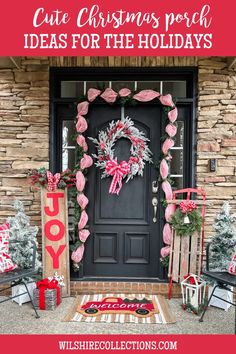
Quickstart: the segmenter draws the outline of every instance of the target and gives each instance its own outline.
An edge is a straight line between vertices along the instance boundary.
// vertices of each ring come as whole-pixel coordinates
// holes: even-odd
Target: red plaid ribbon
[[[109,193],[118,195],[122,187],[122,181],[123,177],[127,175],[130,171],[130,166],[126,161],[122,161],[119,165],[117,161],[118,160],[109,160],[106,164],[106,171],[109,175],[113,176],[113,178],[110,186]]]
[[[186,212],[190,212],[191,213],[195,208],[196,210],[196,204],[192,201],[182,201],[180,204],[180,208],[183,214],[188,213]]]
[[[57,186],[60,180],[61,176],[61,174],[60,173],[56,173],[54,176],[50,171],[47,171],[48,186],[48,190],[51,191],[55,191],[57,188]]]

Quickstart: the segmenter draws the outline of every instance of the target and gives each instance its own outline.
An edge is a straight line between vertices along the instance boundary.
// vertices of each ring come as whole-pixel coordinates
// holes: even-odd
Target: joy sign
[[[42,188],[41,195],[42,196],[41,203],[42,222],[43,258],[43,275],[45,278],[52,275],[57,271],[59,274],[64,276],[65,282],[65,286],[62,290],[62,295],[69,295],[70,291],[69,272],[69,255],[68,232],[67,199],[67,195],[66,190],[57,190],[52,192]]]

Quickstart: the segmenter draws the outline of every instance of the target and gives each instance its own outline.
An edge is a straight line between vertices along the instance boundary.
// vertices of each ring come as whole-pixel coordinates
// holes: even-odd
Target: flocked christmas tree
[[[234,227],[236,221],[234,216],[230,214],[230,207],[229,203],[225,202],[222,207],[219,214],[215,217],[215,223],[213,226],[215,230],[215,234],[212,239],[212,243],[210,249],[210,253],[209,257],[210,267],[211,270],[220,271],[226,271],[229,263],[233,254],[236,243],[236,233]]]
[[[14,208],[16,212],[16,216],[7,218],[10,225],[10,238],[9,249],[11,258],[16,265],[20,268],[30,268],[32,264],[32,240],[38,245],[36,237],[38,230],[38,226],[30,226],[30,218],[26,215],[24,211],[24,207],[22,201],[16,200],[14,204]],[[39,259],[39,255],[36,251],[36,268],[39,269],[41,268],[41,263]],[[21,242],[14,242],[19,241]]]

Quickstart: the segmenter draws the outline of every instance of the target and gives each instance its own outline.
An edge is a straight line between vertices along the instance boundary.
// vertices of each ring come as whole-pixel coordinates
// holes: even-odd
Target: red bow
[[[193,285],[196,285],[196,282],[194,277],[189,275],[190,274],[186,275],[185,274],[184,279],[187,279],[189,283],[189,284]]]
[[[186,212],[190,212],[191,213],[195,208],[196,210],[196,204],[192,201],[182,201],[180,204],[180,208],[183,214],[188,213]]]
[[[126,161],[122,161],[119,165],[117,161],[118,160],[109,160],[106,164],[106,171],[109,175],[113,176],[113,178],[110,186],[109,193],[118,195],[122,186],[122,178],[126,176],[130,171],[130,166]],[[118,188],[117,186],[118,184]]]
[[[48,190],[51,191],[55,191],[57,188],[57,186],[60,180],[61,176],[61,174],[60,173],[56,173],[53,177],[53,174],[49,171],[47,171],[48,186]]]
[[[50,289],[56,289],[57,291],[57,305],[61,304],[60,303],[60,288],[58,285],[58,281],[54,279],[53,278],[50,282],[48,279],[49,278],[46,278],[39,281],[36,283],[37,289],[39,289],[39,308],[44,310],[45,308],[45,290]]]

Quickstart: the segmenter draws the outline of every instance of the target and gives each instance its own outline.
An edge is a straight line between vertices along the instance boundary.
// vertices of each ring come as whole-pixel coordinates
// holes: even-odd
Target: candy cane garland
[[[88,112],[89,104],[94,101],[97,97],[101,97],[105,101],[110,104],[114,103],[119,98],[124,98],[128,96],[134,100],[141,102],[148,102],[158,98],[161,104],[167,107],[168,111],[168,116],[169,122],[165,130],[168,137],[164,142],[162,146],[162,150],[163,156],[160,167],[160,174],[162,181],[162,188],[165,195],[165,199],[172,199],[172,188],[168,181],[169,171],[169,163],[171,160],[170,150],[174,145],[173,139],[177,132],[177,128],[175,122],[178,116],[178,111],[173,102],[171,94],[161,96],[159,92],[152,90],[143,90],[132,96],[132,92],[127,88],[123,88],[117,93],[109,87],[103,92],[94,88],[90,88],[87,93],[87,101],[80,102],[77,107],[78,111],[76,129],[78,133],[77,142],[85,154],[87,152],[88,148],[85,137],[82,135],[88,128],[86,119],[84,117]],[[164,243],[168,244],[161,249],[161,255],[163,259],[168,256],[170,252],[171,234],[171,230],[168,222],[171,216],[174,212],[172,205],[168,205],[165,212],[166,217],[166,223],[163,230]],[[84,249],[84,245],[83,242],[71,255],[78,267],[83,257]],[[79,230],[79,235],[84,235],[83,230]],[[82,243],[88,236],[87,232],[86,237],[82,237]],[[78,191],[79,195],[84,193],[82,191]],[[77,196],[77,201],[81,199]],[[119,186],[119,178],[117,181]],[[78,180],[78,185],[80,184]]]

